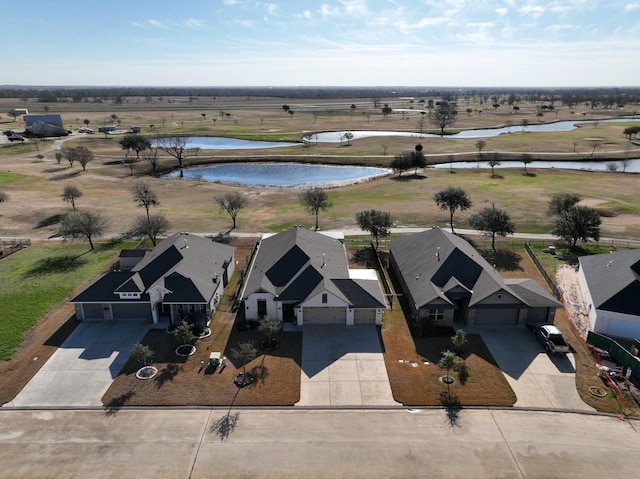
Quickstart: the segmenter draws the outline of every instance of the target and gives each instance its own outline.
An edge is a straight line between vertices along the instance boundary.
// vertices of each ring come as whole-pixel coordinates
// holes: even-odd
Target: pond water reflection
[[[365,181],[390,174],[391,170],[384,168],[352,166],[317,165],[290,163],[231,163],[206,167],[202,167],[183,170],[182,176],[187,179],[194,179],[259,188],[282,188],[303,189],[313,187],[320,187],[325,188],[342,186]],[[180,171],[170,173],[169,177],[181,177]]]
[[[245,149],[253,149],[278,148],[298,145],[298,143],[261,141],[222,137],[201,137],[195,136],[189,138],[187,148],[214,149],[222,150]],[[157,148],[162,140],[152,140],[152,145]],[[171,140],[169,137],[165,141]]]

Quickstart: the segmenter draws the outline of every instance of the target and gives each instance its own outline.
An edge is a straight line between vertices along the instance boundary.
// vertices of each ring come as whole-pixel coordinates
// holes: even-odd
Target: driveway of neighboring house
[[[301,385],[301,396],[297,406],[389,406],[398,405],[393,398],[383,357],[381,343],[376,326],[370,325],[357,325],[353,326],[335,325],[306,325],[302,327],[303,333]]]
[[[96,321],[86,320],[81,322],[67,339],[16,397],[13,401],[7,403],[4,407],[79,407],[102,406],[101,398],[104,394],[129,358],[133,345],[141,340],[151,326],[150,322],[143,320],[106,320]]]
[[[464,326],[465,331],[469,333],[479,333],[517,396],[515,407],[533,407],[588,411],[595,411],[583,402],[576,391],[575,378],[575,363],[573,354],[561,355],[548,354],[529,329],[523,326],[479,327]]]

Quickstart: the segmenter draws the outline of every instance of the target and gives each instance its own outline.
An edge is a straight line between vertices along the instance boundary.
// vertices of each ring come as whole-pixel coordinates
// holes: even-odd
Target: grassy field
[[[13,254],[0,261],[0,311],[0,360],[8,360],[23,341],[25,333],[46,314],[62,304],[79,285],[103,270],[106,261],[115,257],[121,248],[132,247],[135,243],[114,243],[100,243],[94,252],[89,252],[85,243],[35,245]]]

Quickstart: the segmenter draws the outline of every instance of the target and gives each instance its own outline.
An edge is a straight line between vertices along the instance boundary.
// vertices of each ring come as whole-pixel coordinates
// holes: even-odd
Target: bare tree
[[[156,206],[160,204],[155,193],[151,190],[150,186],[146,183],[138,183],[132,188],[132,192],[134,196],[134,200],[139,207],[145,207],[147,219],[149,219],[150,214],[149,211],[151,206]]]
[[[75,200],[83,196],[83,194],[80,189],[75,186],[71,185],[64,186],[62,197],[64,202],[69,202],[74,210],[76,209],[75,204]]]
[[[86,165],[94,159],[94,155],[92,151],[85,147],[80,146],[75,148],[76,156],[77,160],[81,165],[84,171],[86,171]]]
[[[237,191],[236,193],[229,193],[214,197],[214,201],[219,205],[221,211],[224,210],[229,214],[233,222],[232,230],[236,228],[236,218],[241,210],[248,206],[248,201],[246,197]]]
[[[441,136],[444,136],[444,129],[456,122],[457,112],[454,104],[442,100],[436,107],[429,112],[429,119],[433,125],[440,129]]]
[[[302,192],[299,196],[300,201],[305,210],[310,214],[315,215],[315,230],[319,230],[318,218],[320,210],[326,211],[329,206],[330,208],[330,203],[328,195],[324,189],[315,187]]]
[[[475,145],[478,150],[478,155],[480,155],[482,154],[482,150],[486,147],[486,141],[481,139],[475,142]]]
[[[152,215],[148,217],[142,216],[137,217],[135,220],[131,230],[127,235],[140,238],[149,238],[155,248],[158,237],[165,235],[169,229],[170,223],[164,215]]]
[[[64,239],[74,240],[77,239],[85,239],[89,242],[91,251],[94,249],[93,239],[103,234],[107,227],[107,221],[97,213],[84,212],[73,211],[65,216],[61,222],[59,233]]]
[[[1,191],[0,192],[0,203],[8,201],[9,197],[8,196],[5,192]]]
[[[199,148],[189,148],[189,137],[173,137],[171,138],[162,138],[158,139],[158,147],[166,153],[178,160],[178,164],[181,169],[184,165],[184,160],[189,157],[198,155]]]
[[[151,170],[152,174],[157,173],[158,164],[159,164],[158,152],[158,148],[151,148],[146,150],[142,157],[143,161],[146,161],[151,166]]]

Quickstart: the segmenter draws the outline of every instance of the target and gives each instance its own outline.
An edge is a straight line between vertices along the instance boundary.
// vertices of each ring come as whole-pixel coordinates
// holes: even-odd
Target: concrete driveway
[[[381,344],[376,327],[372,325],[345,326],[341,325],[306,325],[302,328],[303,334],[301,384],[301,397],[298,406],[381,406],[398,405],[393,398],[383,357]]]
[[[516,407],[530,407],[551,408],[586,411],[594,411],[594,409],[584,403],[576,392],[575,377],[575,363],[573,354],[561,355],[547,354],[530,330],[523,326],[484,326],[480,327],[463,327],[469,333],[479,333],[517,396]]]
[[[141,340],[152,325],[147,320],[107,321],[84,321],[79,324],[73,332],[12,402],[7,403],[4,407],[79,407],[102,406],[101,398],[129,358],[133,345]]]

